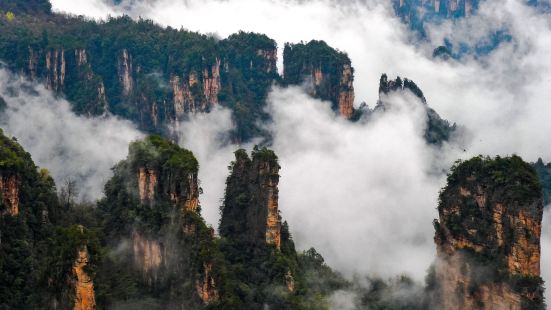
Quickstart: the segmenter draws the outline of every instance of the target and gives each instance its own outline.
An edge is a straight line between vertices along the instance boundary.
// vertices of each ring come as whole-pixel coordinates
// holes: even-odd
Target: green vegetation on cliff
[[[29,78],[44,81],[49,88],[60,94],[64,94],[72,104],[75,112],[87,115],[101,115],[107,111],[136,122],[143,129],[149,132],[168,135],[167,127],[183,119],[181,112],[208,111],[218,103],[233,110],[237,130],[234,134],[235,140],[247,140],[261,133],[256,121],[268,119],[263,110],[269,86],[278,78],[276,63],[276,43],[264,35],[241,32],[221,41],[199,33],[162,27],[149,20],[134,21],[128,16],[113,18],[100,22],[60,14],[40,15],[23,14],[10,21],[0,17],[0,57],[13,71],[25,73]]]
[[[353,70],[351,66],[351,61],[346,53],[337,50],[332,48],[323,41],[313,40],[307,43],[285,44],[284,51],[284,73],[283,80],[285,85],[301,85],[305,83],[307,86],[313,88],[309,91],[314,97],[331,102],[333,110],[339,111],[342,98],[340,93],[351,92],[351,99],[353,102]],[[345,73],[347,67],[350,71]]]
[[[542,186],[532,165],[523,161],[519,156],[514,155],[509,157],[498,157],[493,158],[480,156],[464,161],[456,161],[447,179],[447,185],[440,193],[438,209],[440,219],[434,221],[437,250],[441,262],[436,263],[436,272],[430,282],[429,289],[439,290],[439,286],[446,287],[438,297],[453,302],[461,302],[465,300],[477,300],[481,305],[493,302],[487,297],[477,295],[483,290],[489,290],[491,295],[500,294],[500,301],[513,305],[515,301],[495,288],[503,287],[520,300],[522,309],[544,309],[543,290],[543,281],[540,276],[540,241],[543,204]],[[455,286],[461,294],[455,297],[446,295],[450,285]],[[455,274],[461,272],[463,280],[449,280],[447,273]],[[458,287],[459,282],[469,284],[468,288]]]
[[[449,188],[460,185],[464,180],[473,179],[494,191],[499,191],[499,200],[503,202],[523,202],[532,199],[536,200],[541,198],[542,188],[537,175],[533,167],[524,161],[518,156],[514,155],[509,157],[502,157],[498,156],[494,158],[479,156],[473,158],[465,161],[457,161],[452,168],[447,180]],[[446,196],[446,191],[442,191],[441,197]]]
[[[63,214],[57,198],[55,184],[45,169],[39,170],[32,160],[15,139],[6,137],[0,129],[0,176],[1,180],[0,191],[1,195],[0,204],[0,301],[0,309],[33,309],[50,306],[56,303],[61,307],[72,305],[73,300],[67,292],[65,284],[73,279],[70,270],[77,253],[75,244],[83,242],[83,239],[74,239],[70,232],[70,228],[63,226]]]

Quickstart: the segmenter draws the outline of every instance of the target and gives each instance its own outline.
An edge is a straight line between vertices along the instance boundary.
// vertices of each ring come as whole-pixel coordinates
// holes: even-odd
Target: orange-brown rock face
[[[188,177],[188,188],[186,192],[186,196],[184,204],[184,209],[188,211],[196,212],[199,205],[199,191],[197,177],[195,174],[189,174]]]
[[[432,306],[433,309],[441,309],[445,310],[450,309],[458,310],[469,309],[499,310],[504,309],[517,310],[521,310],[521,295],[513,291],[510,285],[503,283],[490,283],[481,285],[476,283],[469,274],[478,273],[477,268],[465,263],[466,257],[460,253],[458,253],[436,261],[434,267],[440,287],[440,296],[439,301]],[[471,292],[472,287],[476,287],[476,292]]]
[[[213,106],[218,104],[218,97],[221,87],[221,79],[220,74],[221,60],[217,58],[215,62],[212,66],[203,69],[201,73],[202,74],[201,85],[197,85],[199,84],[197,73],[193,71],[186,77],[180,79],[180,76],[174,75],[170,78],[170,86],[172,91],[174,110],[174,118],[176,122],[183,120],[185,114],[199,112],[207,111],[209,107]],[[201,89],[204,98],[198,97],[193,95],[192,89],[199,86]]]
[[[157,187],[158,179],[157,173],[155,170],[143,167],[138,168],[138,186],[140,201],[143,203],[147,202],[151,202],[154,200]]]
[[[123,95],[126,96],[130,95],[133,89],[134,82],[132,76],[132,59],[127,49],[123,49],[119,58],[119,79],[123,87]]]
[[[339,113],[346,118],[351,118],[354,111],[353,105],[354,101],[353,73],[352,69],[350,65],[346,64],[343,68],[340,81],[340,86],[339,97],[338,101]]]
[[[94,286],[93,282],[91,278],[85,270],[85,268],[88,264],[89,260],[89,254],[86,246],[82,246],[78,251],[78,255],[76,260],[73,266],[73,274],[76,278],[75,293],[75,299],[74,310],[91,310],[95,309],[96,304],[95,299]]]
[[[216,284],[215,280],[212,276],[212,267],[213,267],[211,263],[204,263],[203,266],[203,271],[199,278],[196,282],[196,287],[197,293],[204,304],[207,304],[218,301],[219,297],[219,293],[217,287],[216,289]]]
[[[158,240],[151,240],[144,237],[138,232],[134,232],[132,236],[133,246],[133,254],[135,263],[137,268],[143,271],[146,275],[151,275],[150,279],[153,281],[157,277],[157,272],[163,260],[163,248]]]
[[[330,75],[324,73],[321,68],[314,68],[311,73],[313,86],[312,95],[324,99],[328,99],[336,103],[339,114],[346,118],[350,118],[352,116],[354,109],[353,105],[355,96],[354,94],[353,79],[353,68],[348,64],[344,64],[339,77],[339,85],[329,86],[332,82],[330,80]],[[325,93],[327,88],[331,89],[331,87],[336,89],[335,93]]]
[[[437,291],[433,303],[434,309],[543,309],[542,292],[540,273],[540,241],[543,204],[541,194],[531,177],[535,178],[529,168],[516,168],[522,165],[518,157],[497,159],[495,166],[472,160],[474,168],[459,166],[447,181],[451,184],[440,194],[439,219],[435,224],[436,229],[437,259],[434,266]],[[523,174],[509,167],[498,170],[499,164],[505,167],[512,166],[530,176],[516,177]]]
[[[182,120],[184,115],[187,111],[191,112],[195,112],[195,104],[188,84],[181,82],[180,76],[172,76],[170,82],[172,88],[173,96],[173,101],[176,121]],[[190,78],[191,81],[191,75]]]
[[[265,206],[267,210],[266,229],[266,243],[275,245],[279,249],[281,245],[281,221],[278,208],[278,187],[279,177],[272,177],[278,174],[279,167],[274,167],[268,162],[263,162],[259,164],[260,174],[264,180],[263,179],[262,189],[267,197],[267,205]]]
[[[275,153],[266,149],[254,151],[252,161],[243,149],[236,152],[236,159],[232,169],[232,173],[227,181],[226,195],[220,227],[220,231],[223,236],[239,237],[253,244],[270,244],[280,249],[282,240],[281,233],[282,225],[278,207],[278,200],[279,166]],[[247,199],[245,208],[242,199]],[[242,200],[235,200],[237,198]]]
[[[287,288],[289,292],[294,292],[295,290],[295,281],[291,271],[290,270],[286,273],[285,277],[285,281]]]
[[[324,75],[321,69],[322,68],[317,68],[312,71],[312,75],[313,81],[314,86],[318,86],[319,87],[322,83],[324,79]],[[315,88],[314,90],[314,94],[317,94],[317,90]]]
[[[46,88],[57,92],[62,90],[65,80],[66,69],[65,54],[65,50],[51,50],[46,53],[46,69],[47,73],[46,80]]]
[[[7,214],[11,216],[15,216],[19,214],[19,176],[11,174],[5,175],[1,174],[0,177],[0,191],[2,194],[2,203],[7,207],[3,214]]]
[[[290,85],[301,85],[306,84],[309,88],[309,93],[314,97],[322,100],[331,102],[333,110],[345,118],[350,119],[354,113],[354,99],[355,99],[353,82],[354,78],[354,71],[351,65],[351,62],[347,55],[329,46],[324,41],[312,41],[306,44],[302,43],[294,44],[286,44],[284,50],[284,60],[283,77],[285,82]]]
[[[218,95],[221,89],[220,70],[221,61],[217,58],[215,62],[209,70],[205,68],[203,71],[203,93],[206,98],[209,105],[214,105],[218,104]]]

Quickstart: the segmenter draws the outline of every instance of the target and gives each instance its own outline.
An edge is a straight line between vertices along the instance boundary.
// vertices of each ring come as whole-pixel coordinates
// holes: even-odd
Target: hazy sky
[[[466,158],[478,154],[498,155],[518,154],[533,162],[539,157],[551,162],[551,101],[551,17],[536,12],[518,0],[485,1],[478,16],[455,23],[447,23],[429,28],[430,42],[412,45],[410,31],[393,16],[388,1],[349,1],[231,0],[133,1],[115,9],[98,0],[52,0],[54,9],[99,18],[123,12],[152,19],[159,24],[185,28],[224,37],[239,30],[262,32],[275,39],[280,47],[285,43],[321,39],[349,54],[355,69],[356,105],[364,101],[373,107],[378,97],[378,83],[381,73],[404,76],[414,80],[424,92],[429,103],[442,117],[465,126],[469,134],[465,153],[451,145],[438,152],[422,142],[424,118],[423,107],[409,94],[398,94],[388,99],[397,107],[366,124],[351,124],[333,116],[328,104],[308,98],[300,88],[274,89],[270,95],[268,108],[275,121],[269,128],[274,134],[274,147],[281,160],[280,204],[283,218],[288,220],[299,249],[314,246],[326,257],[329,263],[347,274],[378,274],[386,277],[405,272],[421,282],[434,256],[432,219],[436,217],[437,192],[444,184],[444,176],[432,173],[434,167],[447,167],[458,157]],[[222,143],[218,138],[232,126],[230,112],[217,108],[211,115],[199,115],[185,123],[181,143],[196,153],[201,165],[200,175],[205,193],[201,198],[205,217],[213,225],[217,224],[228,164],[236,147]],[[491,33],[506,27],[514,37],[511,42],[503,44],[489,56],[478,59],[467,57],[460,61],[443,62],[431,58],[432,50],[445,36],[456,42],[474,43],[483,40]],[[139,135],[128,123],[117,120],[107,120],[109,125],[124,128],[124,136],[116,140],[116,158],[103,159],[97,169],[104,169],[116,159],[123,159],[127,141]],[[547,228],[550,216],[545,214],[542,262],[543,274],[551,277],[551,231]],[[203,134],[205,139],[192,139],[194,132]],[[111,139],[110,133],[104,133],[95,139]],[[74,143],[70,150],[81,144],[61,139],[60,143]],[[93,177],[99,184],[104,178]],[[66,107],[63,113],[71,114]]]

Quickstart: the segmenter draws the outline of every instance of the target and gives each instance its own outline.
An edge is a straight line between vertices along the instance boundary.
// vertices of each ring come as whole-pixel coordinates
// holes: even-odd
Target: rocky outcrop
[[[190,87],[196,84],[196,79],[195,75],[190,75],[188,83],[182,83],[179,76],[172,76],[170,80],[170,85],[172,89],[175,118],[178,121],[182,120],[186,112],[196,112],[196,107],[194,99],[191,94]]]
[[[46,57],[45,61],[46,65],[46,88],[58,92],[62,91],[65,83],[66,67],[65,52],[62,48],[61,50],[56,49],[54,50],[50,50],[46,52]],[[30,64],[31,62],[30,57],[29,62]]]
[[[340,80],[338,104],[339,110],[340,115],[341,115],[348,119],[352,117],[354,110],[353,104],[354,102],[353,72],[353,68],[348,64],[343,66]]]
[[[267,202],[266,237],[265,239],[267,244],[274,244],[278,250],[281,246],[281,220],[279,215],[278,202],[278,190],[279,174],[278,176],[279,166],[275,166],[268,161],[259,163],[259,177],[262,179],[261,188],[265,193]]]
[[[192,153],[167,140],[157,136],[150,136],[144,140],[134,142],[130,145],[128,158],[116,166],[113,179],[107,184],[106,203],[110,217],[106,225],[113,235],[120,239],[112,245],[123,259],[114,259],[113,264],[123,264],[118,267],[128,271],[128,277],[140,286],[146,296],[153,296],[169,309],[184,308],[194,309],[204,304],[211,304],[217,302],[219,295],[220,272],[217,268],[221,264],[212,228],[207,227],[200,214],[199,198],[198,163]]]
[[[135,231],[132,236],[133,250],[133,256],[136,267],[146,274],[146,279],[149,280],[150,284],[157,279],[159,267],[163,261],[163,249],[162,245],[158,240],[152,239],[148,239],[141,235],[139,232]]]
[[[196,173],[189,173],[185,176],[183,176],[183,180],[173,180],[166,176],[161,175],[161,169],[142,166],[138,168],[137,177],[138,193],[141,204],[154,204],[156,200],[165,197],[171,201],[173,205],[183,210],[194,211],[199,207],[199,187]]]
[[[132,93],[134,86],[133,71],[132,64],[132,58],[127,49],[123,49],[120,54],[118,68],[119,80],[122,86],[122,93],[124,96],[128,96]]]
[[[84,245],[79,248],[77,258],[74,263],[72,268],[73,274],[76,280],[75,287],[75,301],[73,309],[76,310],[92,310],[96,308],[95,296],[94,289],[94,284],[92,279],[87,272],[86,269],[89,263],[89,255],[88,250],[86,245]]]
[[[232,172],[227,181],[227,186],[220,228],[221,235],[242,240],[252,244],[267,244],[274,245],[278,250],[281,246],[281,220],[278,208],[278,195],[279,171],[280,167],[274,153],[266,149],[252,151],[252,160],[243,149],[236,152],[236,159],[232,168]]]
[[[86,49],[82,48],[78,48],[66,50],[62,48],[45,50],[29,46],[26,61],[27,65],[22,71],[27,74],[30,79],[43,82],[46,88],[58,94],[63,94],[75,104],[74,111],[90,115],[105,115],[109,109],[105,86],[101,77],[95,74],[89,59],[89,55]]]
[[[541,189],[536,175],[532,168],[518,157],[514,156],[509,158],[499,158],[493,159],[477,157],[456,166],[448,178],[448,186],[441,192],[439,210],[439,220],[435,221],[437,253],[437,260],[434,264],[436,289],[432,306],[437,309],[543,309],[542,288],[540,274],[540,239],[543,208]]]
[[[187,113],[205,112],[215,105],[219,104],[218,97],[221,90],[221,77],[220,73],[221,63],[220,59],[216,57],[214,65],[204,68],[201,72],[201,84],[195,71],[190,72],[188,76],[181,77],[177,75],[171,76],[169,83],[171,88],[174,110],[174,120],[178,122],[182,120]],[[200,95],[193,89],[200,86],[201,92]]]
[[[19,214],[19,178],[16,174],[8,173],[0,173],[0,193],[2,194],[1,199],[2,204],[4,204],[5,208],[2,214],[6,214],[10,216],[15,216]]]
[[[202,80],[203,88],[203,93],[209,106],[218,104],[218,95],[221,89],[220,68],[221,62],[219,58],[216,58],[215,63],[209,68],[204,68],[202,74],[203,82]]]
[[[295,285],[295,281],[292,272],[289,270],[285,275],[285,280],[286,286],[289,292],[294,292],[296,288]]]
[[[392,109],[392,105],[388,99],[389,96],[396,92],[401,94],[408,93],[413,94],[421,103],[426,111],[426,115],[427,119],[424,137],[427,143],[437,145],[442,145],[443,142],[449,141],[457,130],[456,124],[451,124],[446,120],[440,117],[436,111],[428,106],[427,101],[421,89],[413,81],[406,78],[403,79],[398,76],[395,80],[389,79],[385,73],[381,75],[379,87],[379,99],[374,111]]]
[[[354,86],[353,88],[354,72],[350,60],[347,55],[330,47],[324,41],[312,41],[306,44],[286,44],[284,51],[284,81],[290,85],[301,85],[306,84],[311,95],[319,99],[330,101],[333,109],[345,118],[349,119],[353,116],[354,110]]]
[[[197,293],[204,304],[209,304],[215,302],[219,300],[219,294],[218,290],[216,286],[216,282],[212,275],[212,263],[204,263],[203,266],[203,270],[196,282],[196,287]]]
[[[199,206],[199,187],[196,169],[178,169],[174,170],[166,168],[169,163],[161,160],[168,155],[157,154],[166,151],[161,149],[163,146],[156,144],[158,138],[147,140],[142,146],[134,148],[132,146],[130,151],[133,156],[149,156],[148,151],[158,155],[158,158],[152,158],[147,162],[136,164],[135,172],[136,178],[136,190],[141,204],[154,205],[158,202],[162,203],[169,201],[176,209],[195,212]],[[172,160],[176,161],[179,156],[185,157],[192,153],[181,149],[175,152],[181,152],[184,154],[173,154],[174,158]],[[195,158],[190,158],[189,160],[196,163]],[[167,142],[158,142],[161,143],[169,143]]]

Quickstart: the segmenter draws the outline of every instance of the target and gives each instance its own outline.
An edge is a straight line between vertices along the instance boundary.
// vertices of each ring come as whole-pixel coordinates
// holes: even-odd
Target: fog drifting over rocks
[[[372,106],[376,102],[380,73],[387,72],[391,78],[397,75],[413,79],[423,91],[429,103],[442,117],[467,127],[469,140],[465,151],[446,147],[438,156],[421,140],[423,118],[413,98],[407,95],[391,98],[400,108],[366,123],[351,124],[333,116],[327,105],[309,98],[299,89],[274,89],[270,96],[269,107],[275,122],[268,125],[274,134],[274,148],[281,160],[280,204],[283,218],[287,219],[299,248],[316,246],[332,266],[349,274],[378,272],[383,276],[406,272],[420,282],[434,256],[432,219],[436,216],[436,198],[440,187],[444,185],[444,175],[435,175],[432,168],[448,166],[457,158],[467,158],[480,153],[493,156],[516,153],[528,161],[534,161],[539,157],[551,162],[551,120],[551,18],[523,4],[522,0],[484,1],[477,16],[454,23],[450,22],[428,28],[429,42],[413,44],[411,33],[393,14],[388,1],[339,2],[335,1],[239,0],[125,1],[121,7],[111,7],[101,0],[52,0],[54,9],[99,18],[123,13],[150,18],[160,24],[186,28],[223,37],[240,30],[264,33],[276,40],[281,49],[284,43],[320,39],[348,53],[355,69],[356,106],[363,100]],[[195,152],[200,162],[202,186],[206,193],[202,196],[203,211],[209,223],[216,224],[228,164],[236,147],[213,138],[231,126],[229,113],[217,109],[212,115],[198,116],[181,126],[187,129],[181,143]],[[431,58],[432,50],[446,36],[454,42],[475,42],[505,26],[513,37],[488,56],[476,59],[468,56],[461,60],[445,62]],[[544,220],[541,263],[544,279],[551,279],[551,231],[548,211]],[[130,128],[124,141],[136,136]],[[118,129],[111,132],[118,137],[122,131]],[[207,132],[208,139],[196,139]],[[209,120],[216,120],[215,129]]]
[[[6,135],[15,137],[18,141],[32,157],[36,165],[49,170],[59,190],[67,180],[75,181],[79,191],[80,200],[94,200],[103,196],[104,183],[112,176],[111,166],[128,156],[128,143],[143,136],[132,123],[114,117],[94,118],[88,118],[75,115],[71,110],[70,102],[55,98],[51,92],[47,90],[41,85],[27,81],[20,77],[15,76],[4,69],[0,69],[0,96],[4,98],[7,105],[5,109],[0,115],[0,126]]]

